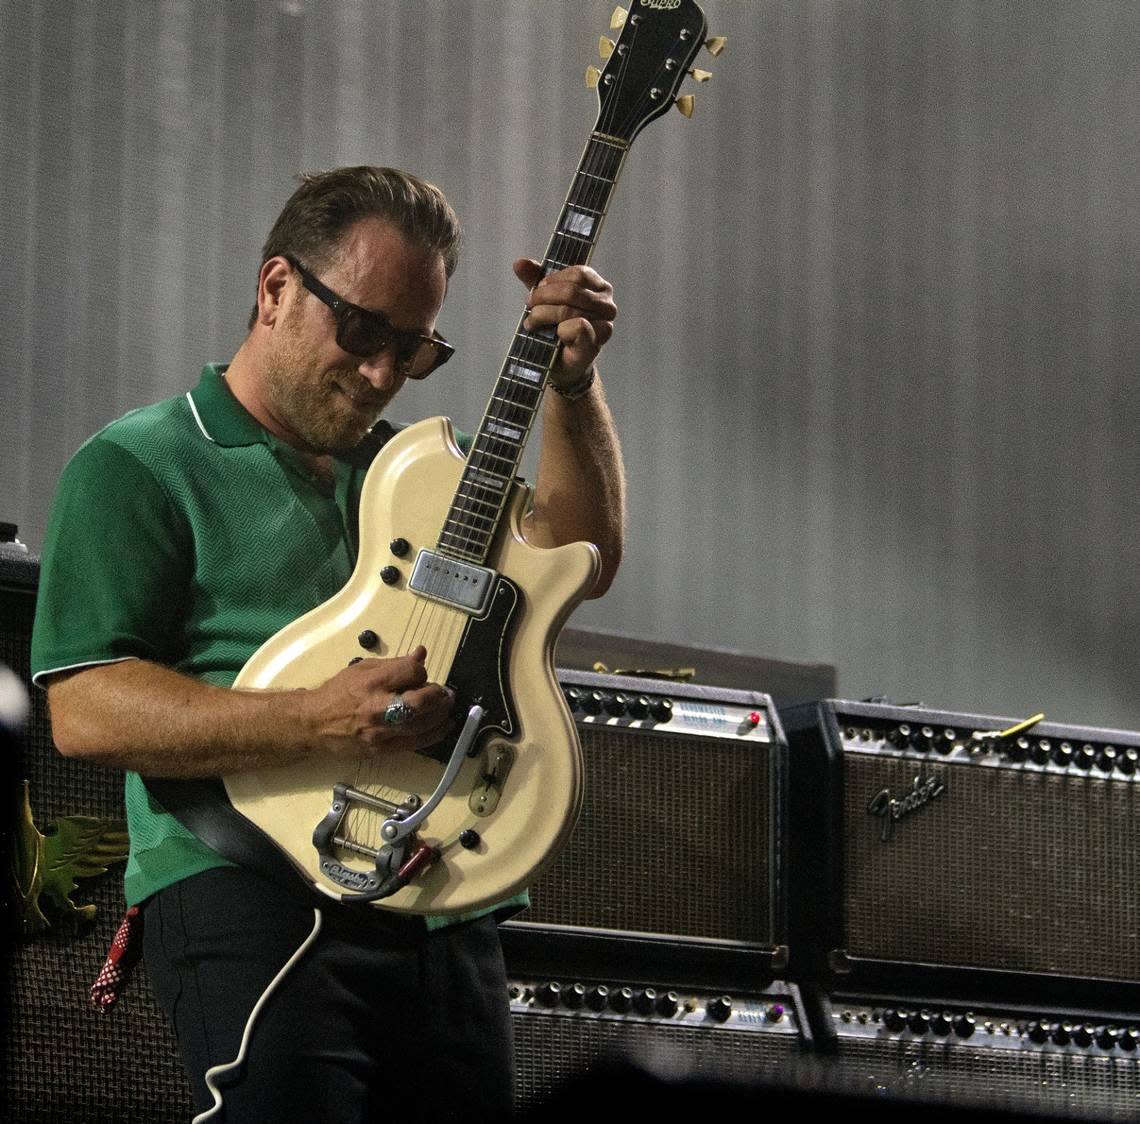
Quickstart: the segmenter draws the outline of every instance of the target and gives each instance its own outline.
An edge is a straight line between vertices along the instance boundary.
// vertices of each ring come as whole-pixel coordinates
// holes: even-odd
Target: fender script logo
[[[895,822],[918,810],[945,792],[946,786],[942,780],[933,776],[925,779],[915,776],[911,791],[900,799],[892,797],[889,788],[885,788],[873,796],[866,807],[869,815],[881,817],[882,821],[880,836],[881,841],[888,841],[892,838]]]

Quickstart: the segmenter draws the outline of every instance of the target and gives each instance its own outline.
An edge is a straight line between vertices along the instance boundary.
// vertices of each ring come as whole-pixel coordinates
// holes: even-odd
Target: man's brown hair
[[[347,229],[360,219],[377,216],[386,220],[418,246],[441,253],[448,279],[456,269],[461,230],[457,216],[439,188],[405,172],[387,167],[355,166],[299,176],[300,184],[281,211],[263,246],[261,264],[278,255],[291,255],[315,272],[327,267],[334,258],[337,245]],[[252,329],[257,317],[256,303],[248,324]]]

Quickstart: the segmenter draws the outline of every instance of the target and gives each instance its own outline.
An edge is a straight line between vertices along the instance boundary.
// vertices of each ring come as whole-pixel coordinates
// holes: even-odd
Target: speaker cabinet
[[[768,697],[760,693],[562,670],[558,677],[576,718],[585,764],[584,800],[580,820],[564,852],[531,888],[532,905],[523,922],[545,925],[751,950],[780,964],[786,956],[782,842],[786,746],[778,717]]]
[[[996,1109],[1030,1115],[1120,1121],[1140,1119],[1140,1065],[1137,1061],[1140,1031],[1138,1016],[1018,1007],[968,1007],[938,999],[897,999],[834,996],[823,1008],[827,1025],[817,1033],[831,1054],[816,1060],[820,1088],[838,1088],[888,1101],[921,1101],[955,1105],[963,1112]]]
[[[961,970],[1031,979],[1031,991],[1100,985],[1107,995],[1140,983],[1140,735],[1115,731],[1041,723],[1019,731],[1017,720],[829,700],[783,713],[797,767],[793,816],[798,828],[796,878],[822,892],[800,896],[797,929],[826,944],[827,970],[855,978],[916,976],[930,969]]]
[[[74,900],[97,906],[93,922],[74,929],[59,922],[33,939],[10,939],[6,968],[7,1020],[4,1033],[0,1117],[15,1124],[69,1120],[93,1124],[143,1120],[159,1123],[188,1120],[193,1106],[169,1025],[154,999],[143,967],[138,968],[122,1001],[109,1017],[98,1013],[89,1002],[88,990],[100,969],[124,911],[120,866],[102,877],[82,881]],[[41,833],[56,817],[78,815],[123,819],[122,774],[61,757],[53,746],[43,691],[31,689],[31,720],[7,765],[5,797],[11,817],[17,814],[18,783],[26,778],[36,824]],[[39,570],[34,559],[0,558],[0,659],[27,684],[29,668],[29,648]]]
[[[757,993],[732,995],[674,987],[666,982],[646,983],[607,978],[589,979],[513,978],[510,983],[511,1013],[515,1047],[516,1109],[523,1110],[538,1108],[567,1082],[623,1065],[685,1079],[750,1083],[785,1075],[800,1054],[805,1039],[799,995],[793,987],[777,984]]]

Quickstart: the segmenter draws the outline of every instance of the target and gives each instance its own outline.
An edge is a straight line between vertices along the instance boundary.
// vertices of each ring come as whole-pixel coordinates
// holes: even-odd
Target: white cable
[[[215,1083],[215,1079],[241,1066],[244,1062],[249,1042],[255,1022],[263,1006],[279,984],[316,939],[321,927],[321,912],[314,908],[314,926],[310,933],[272,980],[255,1004],[247,1020],[237,1056],[230,1062],[214,1066],[206,1071],[205,1080],[214,1100],[213,1106],[192,1119],[191,1124],[202,1124],[215,1116],[222,1106],[222,1094]]]

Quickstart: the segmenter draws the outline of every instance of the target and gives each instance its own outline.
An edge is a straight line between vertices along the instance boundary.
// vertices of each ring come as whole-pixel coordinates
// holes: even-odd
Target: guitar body
[[[433,546],[466,463],[447,418],[430,418],[400,432],[388,442],[369,470],[361,495],[361,552],[352,577],[338,594],[276,634],[251,657],[234,684],[237,689],[312,688],[326,681],[357,657],[395,657],[426,645],[428,679],[456,687],[460,708],[475,700],[485,709],[477,736],[447,792],[418,828],[417,839],[437,853],[433,862],[376,905],[411,913],[453,914],[488,906],[521,890],[555,854],[574,826],[581,802],[582,760],[575,727],[554,674],[553,650],[561,625],[594,584],[601,564],[596,546],[582,542],[545,550],[525,543],[520,529],[530,490],[514,479],[488,566],[498,572],[488,607],[478,616],[414,592],[407,586],[419,549]],[[298,765],[232,775],[223,779],[233,806],[272,838],[316,887],[350,901],[376,863],[349,848],[335,847],[334,878],[314,843],[314,832],[329,816],[337,783],[401,806],[411,794],[425,800],[438,786],[452,747],[446,743],[430,753],[386,750],[358,763],[318,757]],[[385,813],[359,804],[347,815],[341,833],[367,847],[379,850]],[[402,538],[410,547],[398,558],[389,545]],[[374,632],[375,644],[363,649],[360,636]]]

